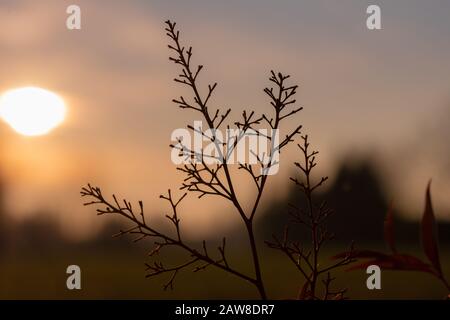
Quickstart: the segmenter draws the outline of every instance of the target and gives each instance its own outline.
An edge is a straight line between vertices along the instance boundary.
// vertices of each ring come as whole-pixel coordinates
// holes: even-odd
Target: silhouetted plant
[[[333,212],[324,201],[317,206],[313,197],[315,191],[319,188],[327,181],[328,177],[323,177],[317,181],[313,181],[312,174],[312,170],[317,166],[316,159],[318,151],[309,150],[310,145],[307,135],[301,137],[303,143],[298,145],[303,157],[303,161],[294,163],[300,172],[300,177],[295,177],[291,179],[299,189],[304,196],[306,201],[306,208],[290,205],[290,213],[293,224],[302,226],[311,234],[311,244],[302,243],[298,241],[291,241],[289,238],[289,227],[286,226],[282,240],[274,234],[272,242],[266,241],[269,247],[282,251],[296,267],[306,280],[299,291],[298,299],[343,299],[346,289],[334,290],[331,289],[331,283],[335,279],[331,277],[331,272],[338,268],[349,264],[353,262],[353,245],[348,253],[341,256],[339,260],[324,267],[320,267],[319,262],[321,249],[326,242],[333,239],[334,235],[327,231],[326,224],[327,219]],[[323,285],[323,295],[319,296],[318,291],[318,285],[320,280]]]
[[[202,95],[197,79],[203,69],[202,65],[192,66],[192,47],[186,48],[180,42],[180,34],[173,22],[167,21],[165,30],[172,43],[168,46],[173,55],[168,58],[182,69],[175,81],[189,88],[194,98],[188,99],[183,96],[172,101],[182,109],[190,109],[201,115],[208,126],[209,134],[191,126],[187,128],[214,143],[216,154],[213,158],[218,161],[212,164],[206,161],[203,150],[194,150],[184,144],[181,138],[171,147],[179,152],[180,156],[199,160],[177,168],[187,176],[179,189],[187,191],[179,197],[175,197],[170,189],[161,198],[169,203],[171,210],[166,216],[172,227],[172,232],[148,222],[145,217],[143,202],[139,200],[137,209],[127,200],[120,200],[114,195],[110,198],[103,195],[100,188],[88,185],[81,190],[82,197],[90,198],[84,205],[98,205],[97,211],[98,215],[109,214],[121,215],[132,224],[129,228],[120,231],[118,235],[132,234],[138,237],[134,240],[152,239],[155,244],[149,254],[152,258],[165,248],[172,247],[180,249],[186,254],[186,258],[181,264],[168,266],[157,260],[147,264],[147,277],[168,274],[169,278],[163,289],[172,288],[178,273],[189,268],[196,272],[212,266],[229,273],[253,285],[263,300],[267,298],[264,280],[261,273],[261,263],[255,238],[254,223],[269,175],[269,170],[278,163],[275,154],[292,142],[303,126],[298,125],[276,145],[272,134],[265,137],[272,142],[265,159],[257,156],[257,165],[238,163],[238,171],[245,173],[254,185],[256,193],[249,210],[244,209],[236,191],[236,180],[228,161],[240,141],[250,132],[258,134],[257,128],[261,126],[275,130],[279,129],[282,122],[303,109],[293,107],[297,86],[288,84],[288,76],[272,71],[269,79],[274,86],[263,90],[269,98],[273,115],[264,114],[257,116],[254,111],[242,113],[242,119],[231,124],[228,119],[232,110],[213,109],[210,105],[210,100],[217,87],[217,83],[207,85],[206,95]],[[367,262],[352,266],[351,270],[364,268],[374,263],[384,269],[422,271],[434,275],[450,290],[448,283],[441,268],[435,233],[435,224],[429,187],[426,196],[426,203],[422,224],[422,238],[425,253],[429,259],[430,265],[413,256],[398,253],[394,243],[392,209],[388,213],[385,223],[385,236],[393,254],[388,254],[367,250],[354,250],[353,243],[348,251],[334,256],[329,264],[322,266],[318,261],[322,259],[321,250],[326,242],[335,236],[327,230],[326,223],[333,211],[324,203],[316,203],[314,193],[328,180],[325,176],[315,182],[311,173],[316,166],[317,151],[311,151],[308,136],[304,135],[298,146],[302,154],[302,161],[294,163],[301,175],[291,179],[305,197],[305,207],[290,205],[291,224],[286,227],[282,239],[274,234],[272,242],[265,242],[269,247],[283,252],[296,267],[306,281],[299,288],[298,299],[345,299],[346,289],[332,289],[332,271],[361,259],[371,259]],[[198,194],[198,198],[216,196],[232,204],[246,231],[253,265],[253,274],[248,274],[230,263],[226,246],[227,242],[225,238],[213,252],[205,240],[197,247],[186,241],[178,214],[180,203],[190,193]],[[299,226],[310,234],[310,244],[289,239],[289,229],[292,225]],[[222,140],[216,133],[220,127],[229,128],[233,125],[241,131],[230,140]]]
[[[172,101],[183,109],[190,109],[200,114],[206,122],[211,132],[211,137],[191,126],[187,126],[191,131],[199,133],[216,145],[218,163],[212,165],[205,162],[203,151],[193,150],[186,146],[181,139],[171,147],[177,149],[184,156],[199,159],[201,163],[193,163],[177,168],[186,174],[186,178],[180,189],[188,191],[179,198],[175,198],[170,190],[160,197],[169,202],[172,212],[167,218],[173,226],[173,233],[165,233],[145,220],[143,205],[141,201],[137,212],[127,200],[119,201],[114,194],[111,201],[104,197],[100,188],[89,185],[81,190],[81,195],[92,199],[84,205],[101,205],[97,210],[98,214],[118,214],[133,223],[128,230],[122,230],[119,234],[134,234],[138,236],[137,241],[147,238],[154,239],[155,248],[150,253],[151,257],[165,247],[176,247],[182,249],[188,256],[184,263],[174,266],[167,266],[159,261],[147,264],[148,276],[153,276],[169,273],[170,277],[164,288],[172,288],[175,279],[179,272],[190,267],[197,271],[213,266],[230,273],[254,285],[262,299],[267,299],[254,232],[254,223],[269,175],[267,173],[274,166],[279,164],[274,155],[291,142],[300,132],[301,124],[291,131],[275,146],[273,136],[267,136],[272,145],[265,160],[257,156],[257,165],[238,163],[239,171],[246,173],[255,186],[256,194],[250,210],[245,210],[237,196],[235,186],[236,182],[227,161],[242,138],[249,132],[256,132],[256,126],[264,125],[273,131],[279,129],[283,121],[299,112],[302,108],[291,107],[295,102],[297,86],[287,84],[288,76],[272,71],[270,79],[274,87],[264,89],[272,107],[273,115],[256,116],[254,111],[242,113],[242,120],[234,122],[234,126],[240,129],[240,134],[230,141],[223,141],[216,135],[216,131],[227,122],[231,109],[224,111],[210,107],[210,98],[217,87],[217,83],[208,85],[206,95],[202,97],[197,78],[204,66],[200,65],[195,67],[192,64],[192,47],[186,48],[180,42],[180,34],[173,22],[167,20],[167,35],[171,41],[169,48],[173,54],[169,59],[181,67],[181,73],[174,81],[190,88],[193,95],[192,101],[182,96]],[[196,248],[187,243],[182,233],[178,211],[180,203],[188,193],[197,193],[199,198],[206,196],[218,196],[233,205],[246,230],[255,274],[249,275],[237,269],[228,262],[226,251],[226,239],[224,238],[214,256],[204,240],[201,248]]]

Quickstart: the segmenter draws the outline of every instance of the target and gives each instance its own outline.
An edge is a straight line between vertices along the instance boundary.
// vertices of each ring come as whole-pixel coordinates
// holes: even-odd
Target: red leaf
[[[419,271],[431,273],[434,273],[434,271],[430,265],[415,257],[410,255],[404,254],[394,254],[393,256],[395,260],[397,269],[404,270]]]
[[[346,271],[361,269],[365,269],[371,265],[378,265],[381,269],[392,270],[400,270],[417,271],[430,273],[434,274],[432,267],[428,264],[413,256],[408,255],[404,254],[395,254],[391,255],[387,255],[383,257],[375,258],[365,262],[353,266]]]
[[[395,242],[394,222],[393,219],[393,202],[391,202],[384,221],[384,234],[385,240],[388,245],[390,249],[393,253],[397,253]]]
[[[425,207],[422,219],[421,227],[422,235],[422,243],[424,251],[429,260],[439,275],[442,275],[442,271],[441,267],[439,254],[437,242],[437,232],[436,223],[432,206],[431,195],[430,189],[431,181],[428,184],[426,192]]]

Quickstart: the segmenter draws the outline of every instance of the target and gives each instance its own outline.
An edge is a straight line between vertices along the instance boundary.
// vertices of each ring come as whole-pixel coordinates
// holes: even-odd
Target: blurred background
[[[328,226],[338,237],[324,257],[340,252],[353,240],[361,247],[384,248],[382,229],[384,216],[390,200],[394,200],[398,238],[404,251],[420,255],[419,222],[423,210],[426,184],[431,178],[434,209],[439,225],[443,269],[450,270],[450,119],[450,37],[450,3],[446,1],[376,1],[381,8],[382,30],[369,31],[366,27],[368,1],[254,1],[107,1],[77,1],[82,13],[82,29],[71,31],[66,28],[66,9],[72,1],[40,1],[2,0],[0,4],[0,94],[14,88],[37,86],[54,92],[63,98],[67,106],[66,121],[48,135],[27,137],[14,132],[5,122],[0,122],[0,298],[211,298],[256,297],[253,289],[222,273],[209,270],[204,273],[181,275],[174,292],[162,292],[162,279],[144,279],[144,265],[149,244],[132,245],[128,239],[110,239],[120,228],[121,220],[96,216],[93,208],[84,208],[78,191],[88,182],[101,186],[105,194],[114,193],[131,201],[144,200],[147,215],[157,220],[169,210],[158,196],[169,188],[177,189],[184,177],[171,162],[169,145],[171,132],[199,120],[198,115],[178,109],[171,101],[187,91],[172,81],[178,70],[169,60],[163,22],[170,17],[181,27],[183,43],[194,46],[194,62],[205,65],[201,83],[219,82],[217,93],[212,102],[216,107],[231,108],[235,120],[245,108],[261,113],[271,110],[262,90],[268,84],[269,71],[273,69],[292,75],[292,82],[300,85],[298,101],[304,108],[288,125],[303,124],[303,132],[310,135],[313,146],[320,151],[318,173],[331,177],[319,197],[327,200],[336,212]],[[274,297],[291,298],[297,292],[299,275],[281,256],[261,244],[274,233],[281,233],[288,220],[286,204],[299,201],[299,195],[288,178],[294,174],[294,163],[300,155],[293,144],[281,157],[281,171],[270,181],[258,222],[258,236],[266,263],[263,267]],[[238,263],[247,266],[248,252],[240,245],[242,228],[237,217],[230,217],[226,203],[198,200],[193,196],[183,205],[182,224],[193,243],[205,237],[213,243],[225,235],[235,240],[230,244]],[[430,276],[411,273],[383,272],[383,290],[375,292],[366,290],[364,271],[338,274],[338,283],[348,287],[351,298],[442,298],[446,291]],[[77,263],[82,269],[82,290],[76,292],[65,289],[66,266]],[[252,197],[251,182],[242,180],[240,193],[244,202]]]

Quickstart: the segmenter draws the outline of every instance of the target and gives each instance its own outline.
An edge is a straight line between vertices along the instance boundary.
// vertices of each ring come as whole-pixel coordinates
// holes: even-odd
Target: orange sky
[[[178,71],[169,61],[163,21],[170,17],[179,22],[184,42],[194,45],[194,60],[205,65],[204,80],[220,82],[214,102],[221,106],[234,108],[233,114],[236,118],[244,107],[263,111],[268,109],[262,90],[267,84],[268,70],[273,69],[289,73],[300,86],[298,101],[306,108],[297,116],[321,153],[321,167],[329,176],[341,157],[350,152],[371,154],[377,159],[394,198],[415,215],[421,214],[425,184],[432,176],[438,216],[450,218],[448,195],[450,189],[448,131],[450,67],[450,22],[448,15],[450,4],[439,1],[381,1],[383,31],[368,31],[365,27],[365,9],[368,5],[363,1],[191,1],[126,1],[76,1],[82,10],[82,31],[69,31],[65,28],[66,8],[71,1],[6,1],[0,3],[0,91],[30,85],[42,87],[60,94],[69,106],[67,121],[49,135],[35,138],[20,137],[4,124],[0,125],[2,170],[8,181],[8,205],[17,218],[47,209],[54,211],[66,229],[77,234],[94,230],[100,224],[91,211],[82,207],[78,191],[88,181],[105,186],[105,190],[131,196],[131,200],[143,199],[154,212],[165,208],[157,196],[168,188],[176,189],[182,177],[170,161],[170,135],[172,131],[196,120],[195,116],[177,109],[170,101],[185,91],[171,81]],[[211,207],[202,208],[192,202],[186,208],[195,209],[197,217],[191,226],[225,223],[220,204],[210,215]],[[271,180],[273,190],[285,190],[294,153],[288,152],[281,157],[282,172]],[[282,197],[279,191],[271,194]]]

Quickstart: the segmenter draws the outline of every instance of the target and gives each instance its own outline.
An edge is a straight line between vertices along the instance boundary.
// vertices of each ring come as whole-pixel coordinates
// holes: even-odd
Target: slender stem
[[[251,248],[256,280],[255,282],[255,286],[256,286],[259,292],[261,299],[266,300],[267,296],[265,290],[264,284],[261,273],[259,258],[253,230],[253,222],[249,220],[246,224],[247,232],[249,237],[249,241],[251,245]]]
[[[315,298],[315,293],[316,289],[318,274],[319,276],[318,267],[318,255],[319,247],[318,249],[317,228],[317,222],[314,213],[312,197],[312,193],[310,177],[312,166],[310,162],[310,156],[308,153],[308,144],[305,140],[305,150],[304,154],[305,160],[305,169],[306,183],[305,194],[307,199],[308,207],[308,213],[311,225],[311,229],[313,250],[313,261],[312,265],[313,267],[311,279],[310,284],[311,296]]]
[[[192,89],[197,102],[201,109],[201,113],[202,113],[209,127],[212,131],[213,135],[215,147],[219,154],[219,158],[223,160],[223,166],[226,179],[233,204],[237,209],[241,217],[241,218],[245,220],[246,215],[237,199],[228,166],[227,161],[223,155],[222,151],[216,138],[215,129],[216,129],[212,120],[208,112],[207,107],[205,101],[201,96],[197,87],[196,80],[190,68],[188,61],[186,61],[183,51],[178,39],[175,35],[174,31],[173,32],[174,40],[178,54],[182,65],[185,70]]]

